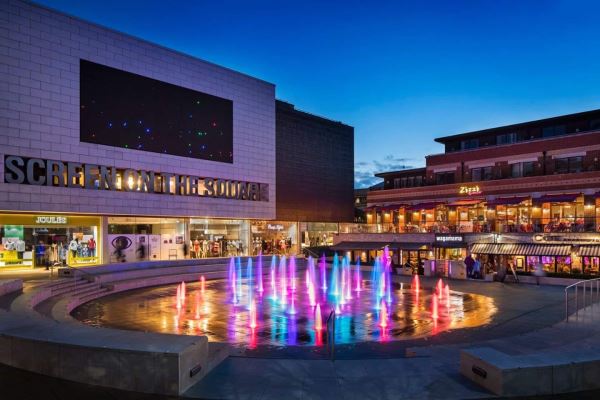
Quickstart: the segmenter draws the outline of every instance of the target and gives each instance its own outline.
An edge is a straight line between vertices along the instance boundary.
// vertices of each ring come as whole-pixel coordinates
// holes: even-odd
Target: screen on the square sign
[[[85,142],[172,155],[229,163],[233,163],[233,101],[222,98],[81,59],[80,64],[80,140]]]

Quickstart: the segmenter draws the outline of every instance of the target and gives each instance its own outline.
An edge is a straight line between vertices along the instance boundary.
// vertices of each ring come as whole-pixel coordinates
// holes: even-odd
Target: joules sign
[[[105,190],[193,196],[214,197],[230,199],[258,201],[269,201],[268,184],[232,180],[208,177],[203,177],[134,169],[125,169],[100,165],[20,157],[6,154],[4,161],[4,182],[11,184],[23,184],[43,186],[68,187],[95,190]]]

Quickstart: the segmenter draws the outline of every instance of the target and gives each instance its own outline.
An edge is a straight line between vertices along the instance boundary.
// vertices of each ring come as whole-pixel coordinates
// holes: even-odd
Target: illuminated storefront
[[[63,215],[49,214],[0,214],[0,237],[1,241],[0,250],[0,268],[11,267],[43,267],[69,265],[74,266],[82,266],[95,265],[101,262],[104,243],[101,228],[101,218],[92,216]]]

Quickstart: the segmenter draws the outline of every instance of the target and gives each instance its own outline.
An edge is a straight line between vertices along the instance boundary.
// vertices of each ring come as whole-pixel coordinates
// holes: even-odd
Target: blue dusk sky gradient
[[[41,4],[277,84],[277,98],[293,103],[300,109],[355,126],[355,183],[358,188],[375,183],[373,172],[423,166],[425,155],[443,152],[442,146],[432,141],[436,137],[558,115],[600,108],[600,23],[600,2],[591,0],[451,1],[400,1],[378,2],[352,1],[203,1],[113,0],[91,1],[69,0],[40,0]]]

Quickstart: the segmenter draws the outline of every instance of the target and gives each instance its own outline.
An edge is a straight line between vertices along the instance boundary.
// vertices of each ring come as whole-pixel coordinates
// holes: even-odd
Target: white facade
[[[79,213],[102,215],[191,216],[268,219],[275,219],[275,89],[274,85],[204,61],[38,6],[15,0],[0,1],[0,159],[8,155],[93,164],[177,174],[201,176],[269,184],[269,201],[254,201],[219,198],[97,190],[89,189],[9,184],[4,182],[4,161],[0,165],[0,211],[17,211]],[[233,164],[182,157],[80,142],[79,119],[79,59],[86,60],[228,99],[233,101]]]

